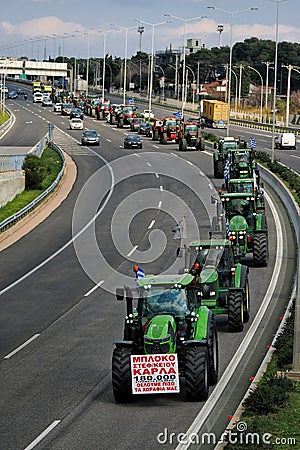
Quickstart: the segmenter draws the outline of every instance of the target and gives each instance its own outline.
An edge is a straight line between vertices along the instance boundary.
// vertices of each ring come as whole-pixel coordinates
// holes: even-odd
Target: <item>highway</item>
[[[0,268],[2,275],[0,282],[0,383],[1,391],[0,448],[7,450],[31,449],[72,450],[161,448],[165,437],[164,448],[176,448],[178,433],[185,433],[192,424],[199,436],[208,431],[220,436],[248,386],[267,350],[289,297],[295,268],[295,252],[289,220],[275,193],[267,189],[270,256],[268,268],[250,268],[251,318],[241,334],[228,333],[225,317],[218,316],[220,367],[220,382],[212,389],[207,403],[186,403],[183,395],[140,396],[132,405],[115,405],[111,387],[111,358],[114,340],[122,339],[125,305],[116,301],[113,292],[133,275],[131,268],[137,257],[147,273],[159,273],[184,263],[176,258],[177,241],[173,240],[172,228],[183,214],[187,215],[190,240],[197,231],[193,223],[198,222],[200,237],[208,237],[210,218],[214,207],[208,202],[222,180],[213,180],[211,151],[180,153],[174,144],[162,146],[145,137],[143,149],[138,153],[123,149],[123,139],[128,130],[115,128],[92,118],[85,118],[85,127],[98,130],[101,136],[101,147],[90,148],[79,146],[81,131],[68,131],[67,118],[28,100],[19,99],[8,102],[16,117],[16,126],[1,141],[1,145],[13,145],[17,138],[20,145],[33,145],[47,132],[47,121],[55,123],[58,142],[73,158],[78,168],[78,176],[74,188],[62,205],[34,230],[10,247],[0,253]],[[270,149],[270,133],[232,126],[232,131],[246,139],[253,135],[261,149]],[[297,151],[286,151],[279,158],[300,173],[300,166]],[[22,139],[22,130],[28,122],[30,127]],[[86,226],[95,215],[94,226]],[[201,449],[214,447],[206,444]]]

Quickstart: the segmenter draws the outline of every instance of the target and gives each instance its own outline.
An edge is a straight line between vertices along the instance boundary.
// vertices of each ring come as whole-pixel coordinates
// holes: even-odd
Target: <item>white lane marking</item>
[[[127,257],[131,256],[138,247],[138,245],[135,245],[131,251],[126,255]]]
[[[85,294],[84,293],[84,297],[87,297],[88,296],[93,292],[104,283],[104,280],[102,280],[98,283]]]
[[[213,156],[213,154],[207,151],[202,151],[202,153],[204,153],[210,156]]]
[[[24,450],[30,450],[32,449],[54,429],[61,421],[62,420],[55,420],[52,424],[43,431],[32,443],[27,446]]]
[[[154,144],[153,143],[153,147],[159,149],[159,146],[158,146]]]
[[[111,142],[111,140],[107,138],[106,137],[106,141]]]
[[[170,152],[170,154],[176,157],[178,157],[178,155],[172,152]]]
[[[8,359],[12,357],[15,354],[26,346],[38,337],[41,335],[39,334],[35,334],[29,339],[14,350],[10,353],[4,357],[4,359]]]
[[[200,169],[199,173],[201,176],[205,176],[205,175]]]
[[[270,197],[266,194],[265,194],[274,218],[276,226],[276,235],[277,243],[276,258],[271,280],[263,301],[244,338],[224,372],[216,387],[195,419],[188,430],[185,434],[187,437],[196,433],[198,434],[201,428],[218,402],[221,395],[232,377],[237,370],[238,366],[257,330],[261,324],[262,319],[272,299],[272,297],[276,287],[276,283],[281,269],[280,261],[282,260],[283,250],[283,240],[281,223],[275,206],[272,202]],[[188,449],[192,441],[188,442],[188,438],[183,444],[179,444],[175,449],[178,450]]]
[[[158,208],[161,208],[162,204],[162,201],[159,201],[158,206]]]
[[[159,188],[162,193],[163,190],[163,186],[160,185],[160,188]]]
[[[149,167],[152,167],[150,163],[148,161],[147,164]]]
[[[81,230],[59,249],[54,253],[38,265],[18,279],[0,291],[0,296],[6,292],[13,288],[33,274],[52,260],[61,253],[72,244],[74,243],[76,239],[84,233],[88,228],[99,216],[109,201],[113,193],[115,184],[115,179],[113,171],[111,166],[107,160],[93,150],[89,148],[89,151],[102,160],[110,172],[111,176],[111,187],[108,195],[105,200],[103,204],[95,215]],[[78,143],[75,138],[74,141]],[[67,133],[63,132],[64,133],[67,135]]]
[[[148,227],[148,229],[151,229],[153,226],[155,222],[155,220],[152,220]]]
[[[300,159],[300,156],[292,155],[290,155],[291,157]]]
[[[193,166],[194,164],[192,162],[188,161],[186,161],[189,165]]]
[[[208,185],[211,190],[213,189],[213,186],[209,183]]]
[[[140,157],[140,155],[135,153],[134,154],[135,156]]]
[[[159,174],[157,173],[155,173],[155,175],[158,179],[159,178]]]

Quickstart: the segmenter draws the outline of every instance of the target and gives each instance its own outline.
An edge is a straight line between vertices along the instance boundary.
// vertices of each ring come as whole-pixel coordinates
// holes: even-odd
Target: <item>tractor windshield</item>
[[[233,162],[236,164],[243,163],[249,163],[249,155],[245,153],[238,153],[234,154]]]
[[[152,287],[150,291],[145,291],[145,297],[143,303],[142,312],[142,316],[148,319],[154,315],[161,314],[170,314],[182,319],[186,315],[187,305],[186,293],[184,289],[179,289],[175,288],[171,289],[165,289],[161,287]]]
[[[236,193],[247,193],[252,194],[254,191],[254,184],[251,182],[246,182],[242,183],[233,183],[229,184],[229,192]]]
[[[186,125],[185,129],[186,133],[197,133],[197,125]]]
[[[124,107],[123,109],[123,113],[126,114],[133,114],[133,108],[131,107]]]
[[[224,141],[226,142],[222,142],[222,149],[225,150],[237,149],[238,147],[238,146],[237,142],[233,141],[227,141],[229,142]]]
[[[247,221],[251,219],[253,217],[254,205],[253,200],[249,199],[251,198],[245,197],[247,198],[240,198],[230,199],[230,201],[225,203],[226,212],[228,213],[230,217],[232,217],[236,215],[242,215]]]
[[[166,120],[165,125],[167,125],[165,126],[169,128],[173,128],[175,129],[177,124],[176,121],[177,120]]]

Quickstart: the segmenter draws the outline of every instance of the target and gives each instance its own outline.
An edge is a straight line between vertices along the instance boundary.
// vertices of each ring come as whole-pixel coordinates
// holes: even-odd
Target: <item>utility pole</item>
[[[268,108],[268,95],[269,73],[269,66],[274,64],[274,62],[265,61],[267,62],[262,62],[267,66],[266,75],[266,83],[265,100],[265,105],[266,111]]]
[[[142,49],[142,35],[144,31],[144,26],[138,26],[137,31],[140,35],[139,40],[139,50],[141,53]]]

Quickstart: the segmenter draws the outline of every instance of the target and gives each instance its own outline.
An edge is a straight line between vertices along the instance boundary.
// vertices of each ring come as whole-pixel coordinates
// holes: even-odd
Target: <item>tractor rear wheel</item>
[[[243,313],[244,315],[243,294],[241,291],[234,291],[234,290],[229,292],[228,305],[228,320],[229,330],[233,332],[239,332],[243,330],[243,324],[244,320]]]
[[[267,266],[268,260],[268,246],[267,237],[266,233],[256,233],[255,235],[254,233],[253,244],[253,261],[255,266]]]
[[[112,360],[112,383],[114,398],[117,403],[122,403],[131,402],[134,400],[132,392],[131,367],[131,363],[130,359],[131,353],[131,349],[127,347],[118,347],[114,349]]]
[[[224,167],[223,162],[222,160],[218,160],[214,162],[214,177],[218,179],[220,179],[224,178]]]
[[[186,351],[185,371],[185,375],[186,397],[188,401],[203,401],[207,399],[209,390],[208,371],[208,351],[206,347],[194,346],[196,347],[188,347]]]
[[[210,385],[216,385],[218,378],[218,368],[219,364],[218,355],[218,342],[216,326],[215,322],[215,318],[211,313],[211,319],[209,322],[209,328],[207,333],[208,343],[209,368],[208,372],[209,382]]]

